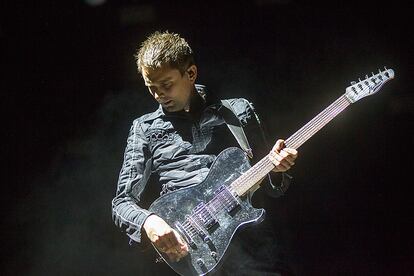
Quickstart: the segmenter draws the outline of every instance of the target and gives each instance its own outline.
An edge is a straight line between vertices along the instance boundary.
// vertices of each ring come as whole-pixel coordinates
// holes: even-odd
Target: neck
[[[184,108],[184,111],[193,113],[198,111],[202,106],[204,102],[202,98],[197,91],[195,87],[196,86],[193,86],[188,102]]]
[[[321,129],[329,122],[350,105],[349,100],[343,95],[335,101],[324,110],[321,112],[305,125],[285,141],[286,147],[297,149],[304,143]],[[231,184],[231,188],[240,196],[244,195],[249,191],[254,191],[258,186],[262,178],[274,168],[274,166],[267,155],[259,161],[252,167],[241,175],[238,179]]]

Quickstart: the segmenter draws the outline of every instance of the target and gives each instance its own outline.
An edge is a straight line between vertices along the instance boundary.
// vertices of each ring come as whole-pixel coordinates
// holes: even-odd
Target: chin
[[[168,111],[169,112],[176,112],[182,110],[180,109],[175,106],[164,106],[164,109]]]

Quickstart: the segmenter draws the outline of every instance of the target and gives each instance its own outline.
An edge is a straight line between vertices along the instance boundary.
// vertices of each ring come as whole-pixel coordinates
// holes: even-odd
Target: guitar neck
[[[297,149],[346,108],[352,103],[349,100],[344,94],[335,101],[287,139],[285,141],[285,146],[290,148]],[[269,159],[267,155],[263,158],[231,184],[231,188],[235,191],[237,195],[242,196],[246,194],[249,190],[253,190],[257,183],[271,171],[274,167],[273,163]]]

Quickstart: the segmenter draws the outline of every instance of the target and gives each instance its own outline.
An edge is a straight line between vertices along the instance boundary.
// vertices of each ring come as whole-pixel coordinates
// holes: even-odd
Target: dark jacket
[[[137,242],[141,242],[141,228],[146,218],[151,214],[143,205],[145,190],[153,184],[160,195],[185,186],[197,184],[203,181],[207,175],[213,161],[222,150],[232,146],[238,146],[237,142],[227,127],[222,115],[222,108],[226,108],[219,101],[211,97],[206,97],[204,86],[196,85],[199,95],[191,103],[191,112],[167,112],[160,106],[156,111],[142,116],[134,120],[128,135],[122,168],[120,172],[116,195],[112,202],[112,210],[114,222],[118,227],[123,228],[131,239]],[[244,99],[238,98],[229,101],[237,117],[240,121],[245,131],[254,154],[252,161],[254,163],[267,154],[271,147],[264,140],[258,118],[251,103]],[[262,185],[271,196],[276,197],[282,194],[288,186],[283,184],[275,187],[269,177],[269,181]],[[282,179],[287,179],[288,175],[284,174]],[[149,181],[152,176],[156,181]]]

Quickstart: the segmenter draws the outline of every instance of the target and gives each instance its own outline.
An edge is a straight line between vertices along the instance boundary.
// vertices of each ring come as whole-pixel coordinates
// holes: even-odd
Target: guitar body
[[[237,148],[228,148],[220,153],[213,164],[208,175],[202,183],[177,190],[169,193],[159,198],[148,209],[161,217],[172,227],[180,233],[189,245],[189,254],[178,262],[173,262],[155,248],[171,268],[181,275],[204,275],[218,268],[221,264],[227,249],[237,229],[242,226],[262,221],[264,217],[264,209],[254,209],[246,197],[239,197],[228,191],[230,184],[251,167],[244,152]]]

